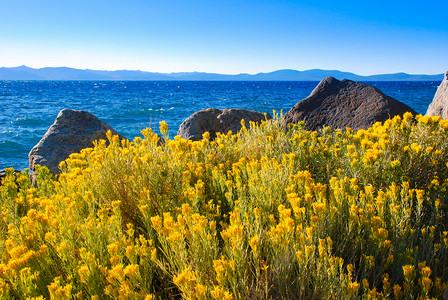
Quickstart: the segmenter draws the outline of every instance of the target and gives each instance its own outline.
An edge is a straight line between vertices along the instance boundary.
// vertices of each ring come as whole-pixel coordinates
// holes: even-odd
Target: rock
[[[343,129],[350,127],[355,130],[362,129],[366,129],[378,121],[382,122],[396,115],[401,115],[407,112],[416,113],[412,108],[384,94],[376,88],[365,84],[349,80],[345,80],[340,81],[332,77],[328,77],[323,79],[308,97],[300,101],[283,116],[286,124],[304,121],[306,130],[317,130],[325,126],[329,126],[334,129],[338,128]]]
[[[33,147],[29,154],[29,162],[30,170],[34,170],[36,164],[48,167],[51,173],[56,174],[60,172],[58,165],[62,161],[68,158],[70,154],[78,152],[84,148],[93,147],[93,141],[101,139],[107,139],[106,134],[109,129],[115,135],[118,133],[108,124],[100,120],[90,112],[68,109],[64,109],[59,112],[55,121],[48,130],[38,144]]]
[[[201,140],[203,133],[208,132],[210,133],[210,139],[214,139],[217,132],[228,133],[231,129],[232,133],[237,133],[241,128],[241,120],[244,119],[248,129],[250,121],[257,122],[267,119],[271,119],[272,117],[263,113],[259,112],[242,109],[224,109],[222,110],[213,108],[209,108],[196,112],[183,121],[178,131],[179,136],[184,139],[197,140]]]
[[[440,116],[444,119],[448,119],[448,70],[445,74],[444,78],[439,86],[431,104],[430,104],[426,113],[427,116]]]

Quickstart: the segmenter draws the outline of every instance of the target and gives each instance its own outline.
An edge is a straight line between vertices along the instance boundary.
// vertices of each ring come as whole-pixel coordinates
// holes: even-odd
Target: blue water
[[[147,127],[158,128],[158,122],[164,120],[168,123],[170,137],[174,137],[182,121],[194,112],[208,107],[223,108],[241,108],[271,113],[273,109],[286,112],[296,103],[310,94],[319,82],[221,82],[183,81],[179,82],[137,81],[0,81],[0,169],[11,167],[22,170],[28,166],[28,153],[46,132],[61,109],[68,108],[89,111],[108,123],[122,135],[131,139],[140,135],[140,131]],[[419,113],[424,114],[435,93],[440,82],[368,82],[390,96],[410,106]]]

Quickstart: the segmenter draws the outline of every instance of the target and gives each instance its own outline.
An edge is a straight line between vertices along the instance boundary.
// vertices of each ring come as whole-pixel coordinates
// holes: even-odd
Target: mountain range
[[[328,76],[334,77],[340,80],[347,79],[358,81],[442,81],[444,74],[426,75],[419,75],[403,73],[385,74],[363,76],[352,73],[335,70],[326,70],[316,69],[301,71],[287,69],[283,70],[279,70],[267,73],[230,75],[224,74],[197,72],[165,73],[126,70],[108,71],[103,71],[86,69],[84,70],[65,67],[49,67],[36,69],[24,66],[8,68],[4,67],[0,68],[0,80],[144,80],[167,81],[184,81],[188,80],[193,81],[319,81]]]

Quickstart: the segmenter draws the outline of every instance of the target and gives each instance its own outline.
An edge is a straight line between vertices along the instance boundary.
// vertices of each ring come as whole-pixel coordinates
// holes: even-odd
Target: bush
[[[31,187],[27,171],[14,177],[11,170],[0,186],[1,201],[0,240],[0,293],[2,298],[115,299],[195,298],[199,299],[370,298],[414,299],[441,297],[448,281],[448,230],[447,226],[448,194],[448,121],[435,117],[413,116],[407,113],[365,130],[335,130],[305,131],[303,124],[291,125],[286,132],[280,118],[242,129],[238,134],[219,134],[213,142],[206,133],[201,141],[188,141],[176,137],[160,145],[158,136],[148,129],[130,143],[109,134],[110,146],[99,140],[94,147],[73,155],[59,166],[64,171],[54,180],[45,168],[38,169],[38,188]],[[160,132],[168,132],[164,121]]]

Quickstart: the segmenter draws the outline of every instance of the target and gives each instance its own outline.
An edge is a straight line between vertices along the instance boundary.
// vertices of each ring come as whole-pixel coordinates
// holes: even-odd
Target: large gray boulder
[[[406,112],[410,112],[416,115],[416,112],[408,106],[384,94],[376,88],[365,84],[349,80],[345,80],[340,81],[332,77],[325,77],[318,85],[307,98],[300,101],[284,115],[284,120],[286,124],[304,121],[306,130],[317,130],[325,126],[329,126],[334,129],[344,129],[347,127],[357,130],[362,128],[366,129],[378,121],[382,122],[396,115],[401,115]]]
[[[429,106],[426,115],[431,116],[440,116],[444,119],[448,119],[448,71],[447,71],[442,82],[438,88],[433,100]]]
[[[70,154],[78,152],[85,148],[93,147],[93,141],[101,139],[107,139],[106,134],[109,129],[115,135],[118,133],[108,124],[100,120],[94,115],[89,112],[69,109],[64,109],[59,112],[55,121],[48,130],[40,141],[33,148],[29,154],[29,164],[30,170],[34,170],[34,165],[40,165],[48,167],[51,173],[56,174],[60,172],[58,165],[62,161],[68,158]]]
[[[203,133],[208,132],[210,133],[210,139],[215,139],[217,131],[226,134],[230,131],[233,133],[237,133],[242,127],[241,120],[244,119],[247,128],[249,128],[249,122],[260,122],[263,120],[273,118],[269,115],[265,115],[264,113],[242,109],[223,109],[209,108],[196,112],[183,121],[178,131],[178,135],[183,139],[196,140],[201,140]]]

